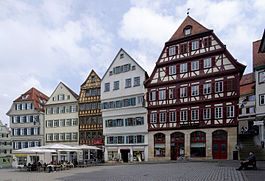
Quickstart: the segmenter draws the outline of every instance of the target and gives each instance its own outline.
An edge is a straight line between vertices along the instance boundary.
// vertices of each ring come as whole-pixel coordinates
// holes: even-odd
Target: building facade
[[[265,135],[264,125],[265,121],[265,53],[259,52],[259,48],[261,44],[261,40],[253,42],[253,67],[255,76],[256,84],[255,92],[256,98],[256,120],[254,124],[258,126],[259,126],[259,139],[260,143],[264,145]]]
[[[236,61],[228,51],[225,46],[211,30],[207,29],[189,16],[187,16],[180,26],[170,39],[165,45],[150,78],[144,83],[147,90],[148,127],[149,133],[149,160],[174,160],[180,157],[185,157],[193,159],[232,159],[235,148],[237,144],[238,105],[240,93],[239,90],[239,83],[245,68],[245,66]]]
[[[10,118],[11,138],[12,143],[13,147],[13,150],[44,145],[44,104],[50,99],[46,95],[34,88],[32,88],[26,92],[14,101],[10,109],[7,114]]]
[[[7,126],[8,125],[3,125],[3,124],[0,119],[0,168],[11,167],[12,165],[12,159],[13,161],[12,154],[12,145],[10,132]]]
[[[121,161],[125,162],[132,161],[142,161],[148,159],[148,138],[146,110],[144,103],[144,96],[145,92],[143,83],[148,76],[144,69],[122,49],[121,49],[116,56],[108,69],[102,79],[101,86],[101,100],[103,123],[103,134],[105,137],[105,161]]]
[[[254,131],[255,131],[253,127],[255,119],[256,114],[255,93],[255,80],[254,73],[248,73],[250,74],[243,75],[243,76],[240,81],[240,95],[239,104],[238,131],[239,134],[245,134],[245,133],[242,129],[242,127],[244,131],[245,127],[247,131],[248,130],[249,134],[250,132],[255,133]]]

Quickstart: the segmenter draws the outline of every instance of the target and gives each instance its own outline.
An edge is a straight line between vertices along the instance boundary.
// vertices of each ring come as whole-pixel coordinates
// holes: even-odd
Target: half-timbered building
[[[86,145],[97,146],[101,147],[104,145],[103,128],[102,123],[102,119],[100,103],[100,94],[101,80],[94,70],[93,69],[85,81],[81,86],[78,103],[79,101],[79,118],[80,122],[79,127],[79,133],[80,135],[79,140],[79,144],[81,145],[85,144]],[[102,153],[97,155],[101,160],[102,156]],[[84,156],[85,156],[86,159],[86,153]]]
[[[208,159],[231,159],[237,143],[237,127],[238,103],[240,94],[239,89],[239,81],[246,67],[233,58],[225,46],[213,32],[213,30],[209,30],[188,15],[177,30],[165,45],[157,61],[154,69],[150,77],[145,83],[147,90],[147,96],[149,143],[149,160],[174,159],[181,157]]]

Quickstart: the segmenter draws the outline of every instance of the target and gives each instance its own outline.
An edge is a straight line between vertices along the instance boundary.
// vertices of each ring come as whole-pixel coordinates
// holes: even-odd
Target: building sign
[[[103,141],[101,140],[93,140],[93,144],[96,145],[102,145],[103,143]]]
[[[254,125],[264,125],[264,122],[262,121],[254,121]]]

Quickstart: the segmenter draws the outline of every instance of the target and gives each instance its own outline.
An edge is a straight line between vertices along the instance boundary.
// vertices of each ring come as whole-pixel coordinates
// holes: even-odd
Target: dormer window
[[[27,99],[29,95],[24,95],[23,94],[22,99]]]
[[[188,25],[190,26],[186,26],[184,29],[184,35],[186,36],[191,34],[191,32],[192,26]]]
[[[120,55],[120,59],[124,58],[124,54],[122,52]]]

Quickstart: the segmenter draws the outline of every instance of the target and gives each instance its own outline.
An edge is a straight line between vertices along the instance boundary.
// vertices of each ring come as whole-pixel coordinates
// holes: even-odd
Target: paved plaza
[[[33,180],[39,180],[37,181],[46,180],[72,180],[76,181],[80,180],[103,181],[103,180],[118,181],[124,181],[128,180],[133,181],[145,180],[148,181],[165,180],[169,181],[173,180],[186,181],[207,181],[205,180],[214,181],[254,181],[263,180],[265,177],[265,167],[261,167],[257,170],[241,171],[236,171],[235,168],[237,168],[239,163],[238,161],[225,161],[219,162],[175,162],[163,163],[133,164],[111,165],[96,166],[84,168],[75,168],[68,170],[49,173],[28,172],[20,171],[13,169],[0,169],[0,181]]]

